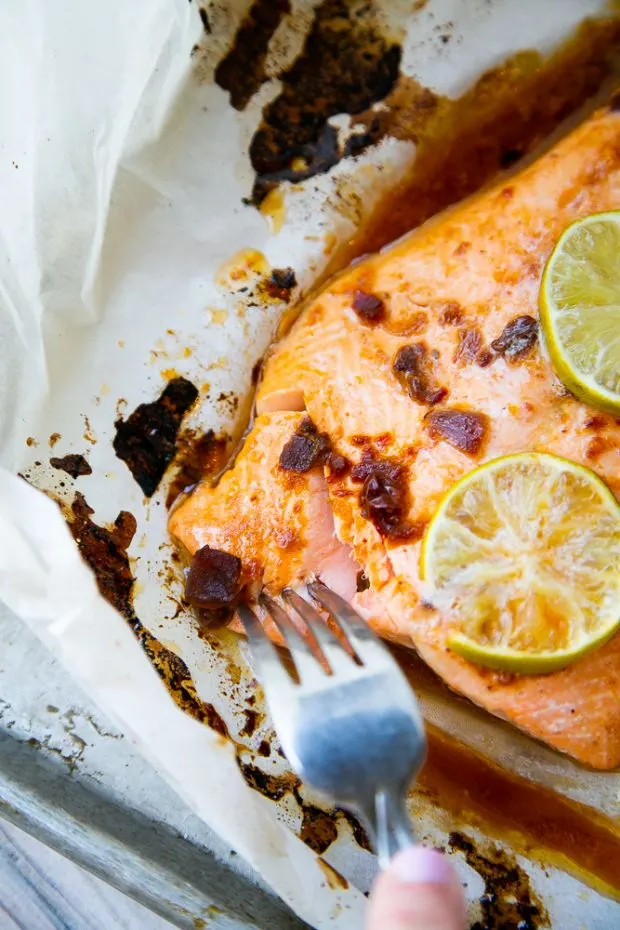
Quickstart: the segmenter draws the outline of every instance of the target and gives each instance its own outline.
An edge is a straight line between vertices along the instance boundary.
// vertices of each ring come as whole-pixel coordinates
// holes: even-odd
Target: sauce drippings
[[[620,824],[589,807],[560,795],[545,786],[521,777],[501,767],[473,748],[427,724],[429,746],[428,759],[418,779],[415,790],[447,812],[456,829],[462,823],[478,827],[487,835],[510,842],[515,851],[530,855],[547,865],[556,865],[606,894],[620,899]],[[433,674],[416,656],[401,648],[395,648],[394,653],[401,667],[415,688],[429,681],[432,687],[444,689]]]

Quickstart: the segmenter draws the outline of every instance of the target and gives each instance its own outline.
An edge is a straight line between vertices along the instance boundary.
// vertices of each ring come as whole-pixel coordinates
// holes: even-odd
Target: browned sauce
[[[328,273],[333,274],[361,255],[375,251],[424,222],[442,209],[469,195],[494,178],[499,170],[515,163],[557,127],[558,123],[597,91],[610,68],[620,40],[620,19],[611,18],[586,22],[557,53],[546,59],[534,51],[519,52],[500,66],[486,73],[462,97],[453,100],[438,96],[403,74],[384,100],[385,107],[379,115],[372,109],[356,119],[379,137],[386,135],[416,140],[416,158],[412,169],[378,205],[369,219],[349,243],[345,251],[337,250]],[[373,128],[378,118],[381,124],[377,131]]]
[[[554,863],[612,894],[620,899],[620,876],[617,871],[620,860],[620,825],[600,815],[593,809],[562,797],[549,789],[510,773],[496,765],[471,748],[429,727],[429,757],[418,781],[419,789],[434,800],[457,820],[479,826],[487,833],[496,837],[508,839],[519,849],[533,854],[545,864]]]
[[[507,771],[472,748],[428,725],[429,749],[428,760],[418,780],[416,790],[433,801],[453,819],[455,829],[463,823],[478,827],[489,836],[509,841],[517,852],[529,853],[544,864],[556,865],[620,900],[620,824],[587,806],[558,795],[552,790]],[[401,666],[414,685],[421,680],[435,676],[412,654],[397,648],[396,655]]]

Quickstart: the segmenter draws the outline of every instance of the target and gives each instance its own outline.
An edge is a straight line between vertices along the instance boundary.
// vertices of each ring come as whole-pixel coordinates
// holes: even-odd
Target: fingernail
[[[443,854],[434,849],[421,846],[413,846],[398,853],[391,862],[390,869],[403,883],[451,883],[454,879],[453,870]]]

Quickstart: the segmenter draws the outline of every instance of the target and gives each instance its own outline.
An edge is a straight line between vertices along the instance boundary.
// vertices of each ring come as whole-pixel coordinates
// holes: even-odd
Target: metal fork
[[[414,694],[393,656],[348,603],[318,580],[306,585],[310,594],[331,616],[348,647],[343,646],[314,607],[290,588],[281,595],[304,622],[307,636],[303,636],[280,604],[264,594],[258,599],[284,638],[292,656],[298,680],[293,679],[253,610],[244,605],[238,607],[275,729],[290,764],[304,782],[340,806],[356,814],[366,826],[378,854],[380,866],[385,868],[395,853],[415,841],[405,801],[408,788],[425,760],[426,740],[421,714]]]

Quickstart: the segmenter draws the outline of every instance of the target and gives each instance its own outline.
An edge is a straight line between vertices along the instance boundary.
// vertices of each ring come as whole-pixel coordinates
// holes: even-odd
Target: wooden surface
[[[20,830],[0,819],[0,930],[172,930],[172,925],[80,868]]]

